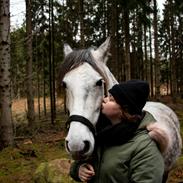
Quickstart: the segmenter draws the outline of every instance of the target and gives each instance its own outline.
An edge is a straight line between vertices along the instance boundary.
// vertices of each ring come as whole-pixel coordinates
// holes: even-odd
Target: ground
[[[12,109],[13,113],[13,117],[16,128],[15,146],[6,148],[0,152],[0,183],[33,183],[33,176],[37,167],[42,163],[57,159],[61,159],[65,158],[67,159],[71,159],[67,154],[64,147],[64,138],[65,136],[64,123],[67,117],[63,112],[59,112],[57,116],[59,116],[55,121],[54,125],[50,123],[49,111],[46,117],[41,113],[41,118],[37,117],[37,125],[34,132],[29,132],[31,131],[27,128],[26,117],[26,101],[23,99],[13,102],[13,107]],[[183,155],[178,160],[176,165],[174,169],[170,172],[168,183],[183,183]],[[181,128],[181,134],[183,131],[183,100],[177,100],[176,102],[172,102],[172,99],[169,97],[164,97],[160,100],[169,105],[173,110],[175,110],[180,120]],[[74,181],[69,178],[65,179],[65,183],[73,183]],[[64,168],[68,170],[69,163],[67,164],[63,164]],[[62,106],[62,101],[59,101],[58,108]]]

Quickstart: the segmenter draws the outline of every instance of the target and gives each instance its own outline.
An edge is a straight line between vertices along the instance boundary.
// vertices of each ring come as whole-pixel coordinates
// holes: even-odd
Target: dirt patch
[[[17,115],[18,114],[26,113],[27,111],[27,99],[23,98],[19,99],[16,99],[12,101],[12,110],[13,114]],[[56,103],[57,106],[62,108],[63,106],[63,99],[61,98],[57,98]],[[35,98],[34,101],[35,112],[38,113],[38,102],[38,98]],[[44,99],[42,98],[39,99],[40,101],[40,110],[43,111],[44,107]],[[46,105],[46,107],[49,111],[50,107],[50,99],[48,98],[47,97],[45,101]]]

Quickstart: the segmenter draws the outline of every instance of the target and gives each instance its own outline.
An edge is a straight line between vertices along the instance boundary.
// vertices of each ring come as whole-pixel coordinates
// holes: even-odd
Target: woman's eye
[[[111,101],[115,101],[116,100],[112,97],[114,96],[109,96],[109,100]]]
[[[101,78],[100,81],[99,79],[96,83],[96,86],[102,86],[103,82]]]

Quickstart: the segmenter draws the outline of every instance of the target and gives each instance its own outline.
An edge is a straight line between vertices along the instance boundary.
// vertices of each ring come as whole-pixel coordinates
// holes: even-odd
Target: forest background
[[[63,93],[59,97],[56,88],[57,69],[62,62],[64,57],[63,52],[63,44],[67,43],[73,48],[87,48],[91,46],[99,46],[110,34],[111,38],[111,57],[107,63],[111,71],[119,82],[131,79],[141,79],[146,80],[150,83],[151,93],[151,100],[162,101],[174,109],[177,113],[182,124],[182,119],[183,77],[182,73],[183,67],[183,4],[182,0],[166,0],[161,15],[158,9],[157,0],[132,0],[128,1],[106,0],[91,1],[85,0],[65,0],[59,1],[55,0],[51,1],[43,0],[36,1],[32,0],[25,0],[26,14],[23,24],[17,27],[10,27],[10,0],[2,0],[0,3],[0,111],[0,148],[3,152],[8,148],[21,142],[24,144],[25,140],[29,139],[33,145],[33,139],[37,137],[41,134],[46,135],[62,131],[64,127],[64,121],[67,117],[64,113],[64,100]],[[180,163],[176,176],[183,180],[182,163]],[[65,135],[61,134],[58,138],[63,139]],[[6,177],[6,173],[1,172],[2,176]],[[7,168],[3,161],[3,165]]]

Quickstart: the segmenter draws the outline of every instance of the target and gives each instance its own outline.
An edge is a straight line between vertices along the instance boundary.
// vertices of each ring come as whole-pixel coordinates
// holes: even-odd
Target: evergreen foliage
[[[151,83],[151,89],[158,87],[155,82],[157,69],[155,67],[156,59],[160,58],[160,86],[166,85],[167,90],[164,94],[170,94],[175,96],[182,95],[183,85],[183,77],[181,73],[182,69],[183,51],[183,30],[182,23],[183,19],[182,15],[183,3],[179,0],[166,1],[162,16],[161,17],[159,11],[155,12],[153,1],[139,0],[128,1],[106,0],[93,1],[83,0],[78,1],[74,0],[65,0],[63,1],[53,0],[53,25],[52,29],[54,37],[53,46],[54,44],[54,71],[56,72],[59,65],[63,60],[63,44],[68,43],[71,47],[76,48],[88,47],[92,45],[99,46],[110,34],[112,37],[112,45],[111,50],[112,56],[108,63],[111,70],[119,81],[127,80],[131,78],[146,79]],[[49,0],[45,1],[32,1],[32,10],[33,16],[32,20],[33,30],[33,76],[34,92],[35,96],[49,96],[49,71]],[[24,84],[25,80],[25,24],[11,33],[12,76],[13,97],[25,97],[25,91]],[[154,44],[154,13],[158,13],[157,26],[158,39]],[[155,43],[158,47],[158,55],[155,56]],[[152,90],[151,95],[157,95]]]

